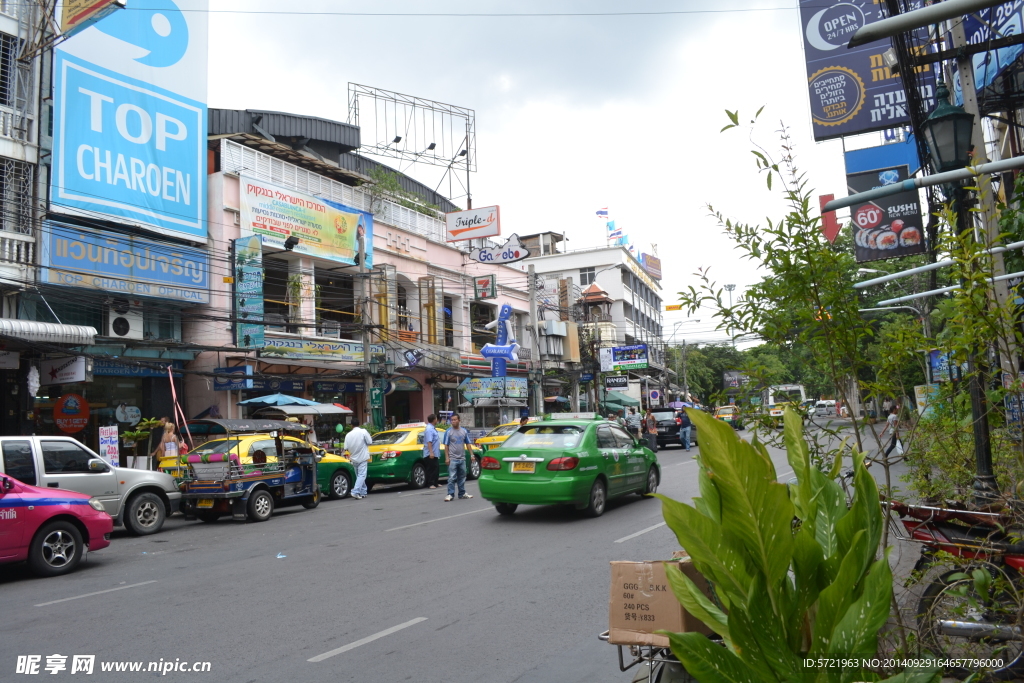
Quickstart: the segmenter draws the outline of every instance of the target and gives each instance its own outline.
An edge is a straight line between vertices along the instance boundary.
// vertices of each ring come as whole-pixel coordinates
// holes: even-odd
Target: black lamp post
[[[939,173],[964,168],[969,164],[973,149],[972,136],[975,117],[961,107],[950,103],[948,87],[940,80],[937,84],[936,100],[937,106],[924,122],[924,134],[934,166]],[[976,359],[978,354],[972,348],[967,357],[976,464],[976,475],[974,485],[976,501],[979,505],[990,503],[998,496],[999,491],[993,471],[990,437],[985,394]],[[953,199],[957,220],[957,231],[961,236],[970,229],[964,191],[961,185],[953,184],[946,189]]]

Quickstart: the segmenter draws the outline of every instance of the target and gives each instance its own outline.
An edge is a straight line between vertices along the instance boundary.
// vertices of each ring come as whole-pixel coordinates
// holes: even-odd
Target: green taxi
[[[367,467],[367,490],[377,484],[405,483],[414,488],[423,488],[426,484],[426,470],[424,464],[424,449],[423,440],[426,422],[400,424],[391,430],[379,432],[372,437],[372,442],[368,449],[371,457]],[[474,456],[467,464],[467,480],[477,479],[480,475],[479,448],[474,448]],[[447,478],[447,467],[444,460],[445,446],[440,445],[439,478]],[[444,429],[439,427],[438,432],[443,440]]]
[[[603,514],[608,500],[631,493],[646,494],[655,492],[660,480],[660,469],[656,455],[618,425],[601,419],[580,419],[577,413],[570,419],[559,419],[556,413],[553,418],[521,427],[499,446],[488,451],[481,459],[480,495],[494,504],[500,515],[512,515],[519,505],[571,504],[594,518]]]

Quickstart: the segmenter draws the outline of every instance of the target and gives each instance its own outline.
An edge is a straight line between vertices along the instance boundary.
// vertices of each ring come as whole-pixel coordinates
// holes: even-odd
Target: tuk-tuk
[[[228,442],[245,439],[255,435],[274,442],[274,453],[261,451],[245,463],[230,443],[219,449],[197,449],[181,457],[189,467],[182,484],[182,510],[187,518],[211,522],[229,513],[234,520],[259,522],[268,520],[277,506],[299,504],[308,509],[315,508],[320,502],[321,494],[317,480],[317,456],[311,448],[285,448],[282,441],[284,435],[302,437],[310,428],[300,423],[256,418],[236,420],[210,419],[187,421],[187,429],[193,438],[206,441],[222,439]]]

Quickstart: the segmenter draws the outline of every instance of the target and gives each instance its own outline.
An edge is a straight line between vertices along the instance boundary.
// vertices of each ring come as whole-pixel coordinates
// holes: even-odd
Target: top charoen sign
[[[489,237],[500,236],[500,210],[498,206],[491,206],[477,209],[455,212],[446,214],[446,240],[450,242]]]

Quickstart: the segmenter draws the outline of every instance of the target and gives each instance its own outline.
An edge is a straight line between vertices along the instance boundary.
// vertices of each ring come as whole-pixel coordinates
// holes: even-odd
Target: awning
[[[620,392],[614,391],[607,391],[602,402],[607,403],[616,403],[628,407],[635,407],[640,405],[640,401]]]
[[[66,325],[62,324],[13,319],[0,318],[0,335],[15,337],[29,341],[76,345],[92,345],[98,333],[95,328],[88,326]]]
[[[271,417],[275,415],[297,416],[312,415],[332,415],[351,414],[353,411],[345,407],[334,404],[328,404],[322,403],[308,406],[302,405],[293,405],[271,406],[257,410],[254,414],[261,417]]]
[[[473,402],[464,402],[458,405],[460,408],[479,407],[526,407],[527,403],[519,399],[505,398],[480,398]]]

